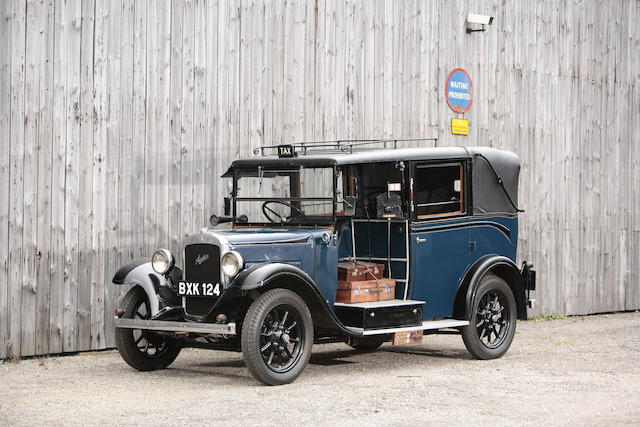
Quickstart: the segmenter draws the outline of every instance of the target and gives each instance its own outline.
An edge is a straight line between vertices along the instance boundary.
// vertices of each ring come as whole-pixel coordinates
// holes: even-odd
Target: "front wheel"
[[[293,382],[303,371],[309,360],[314,337],[311,313],[303,300],[295,293],[286,289],[274,289],[265,293],[253,302],[246,314],[242,329],[241,346],[246,366],[254,377],[261,382],[268,385],[279,385]]]
[[[127,364],[140,371],[149,371],[163,369],[170,365],[176,358],[180,352],[181,348],[167,342],[154,332],[144,330],[125,328],[115,328],[115,343],[120,354]],[[121,308],[124,312],[123,317],[130,319],[148,319],[152,316],[146,292],[140,286],[135,286],[126,293],[121,302]]]
[[[516,302],[510,287],[504,280],[492,274],[488,274],[482,280],[477,290],[472,308],[473,312],[469,324],[462,329],[463,340],[468,351],[477,359],[493,359],[501,357],[509,348],[515,334],[517,314]]]

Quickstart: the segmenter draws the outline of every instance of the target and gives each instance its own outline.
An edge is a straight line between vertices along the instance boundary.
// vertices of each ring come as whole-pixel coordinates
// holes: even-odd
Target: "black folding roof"
[[[513,213],[517,211],[518,195],[518,181],[520,166],[520,160],[514,153],[487,147],[419,147],[421,148],[367,149],[350,152],[329,151],[291,157],[279,157],[272,155],[235,160],[222,177],[232,177],[234,169],[242,168],[267,167],[308,167],[342,165],[374,163],[379,162],[448,160],[473,159],[473,188],[474,214],[495,213]]]

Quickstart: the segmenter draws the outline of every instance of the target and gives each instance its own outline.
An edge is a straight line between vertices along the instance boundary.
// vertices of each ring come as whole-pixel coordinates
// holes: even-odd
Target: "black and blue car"
[[[225,201],[225,215],[211,217],[211,226],[187,237],[181,255],[159,248],[150,259],[137,260],[119,269],[112,280],[117,285],[134,285],[121,301],[114,320],[117,349],[128,364],[139,370],[163,369],[173,362],[183,346],[242,352],[248,369],[261,382],[272,385],[289,383],[297,378],[307,365],[313,343],[342,341],[359,350],[373,350],[398,333],[417,331],[428,333],[460,333],[469,352],[479,360],[501,357],[513,341],[517,319],[526,319],[535,286],[535,273],[530,263],[516,264],[518,233],[518,194],[519,158],[513,153],[482,147],[396,148],[399,140],[369,140],[365,141],[335,141],[260,147],[253,158],[234,161],[223,177],[233,181],[233,192]],[[385,276],[395,281],[395,299],[354,303],[336,302],[339,261],[375,262],[384,266]],[[175,262],[176,255],[183,259],[179,267]]]

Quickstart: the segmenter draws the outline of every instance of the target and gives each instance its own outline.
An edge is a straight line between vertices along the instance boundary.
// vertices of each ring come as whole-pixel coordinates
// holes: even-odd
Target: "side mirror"
[[[345,196],[343,201],[344,211],[344,215],[348,217],[351,217],[355,215],[355,213],[357,198],[356,196]]]
[[[225,197],[224,200],[224,215],[226,216],[230,216],[231,214],[231,198],[229,197]]]

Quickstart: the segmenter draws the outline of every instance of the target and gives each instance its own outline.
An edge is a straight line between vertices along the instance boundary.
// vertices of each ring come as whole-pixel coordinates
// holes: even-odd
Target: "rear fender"
[[[512,291],[516,302],[517,316],[519,320],[527,320],[527,305],[524,280],[520,271],[511,259],[503,256],[493,255],[488,255],[479,259],[468,272],[459,289],[455,300],[453,312],[454,318],[463,318],[467,320],[471,319],[473,303],[478,285],[484,276],[488,274],[493,274],[503,279],[508,284]]]

